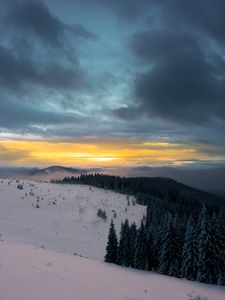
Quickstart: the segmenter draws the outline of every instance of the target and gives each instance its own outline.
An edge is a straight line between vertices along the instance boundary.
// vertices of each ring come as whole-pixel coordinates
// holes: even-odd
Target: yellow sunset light
[[[198,150],[198,145],[193,146],[170,143],[150,141],[140,141],[136,140],[130,141],[116,141],[112,140],[104,141],[100,140],[80,141],[64,141],[16,140],[0,140],[0,161],[3,162],[7,161],[7,162],[19,165],[43,165],[60,164],[72,166],[105,165],[104,164],[110,165],[129,165],[144,164],[159,165],[171,163],[177,165],[181,165],[187,161],[191,162],[197,160],[219,159],[219,157],[212,157],[208,154]]]

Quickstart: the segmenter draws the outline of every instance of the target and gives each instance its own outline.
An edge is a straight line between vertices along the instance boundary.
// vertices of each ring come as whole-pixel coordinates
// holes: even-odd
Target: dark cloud
[[[108,9],[113,11],[115,14],[121,18],[125,18],[126,20],[133,21],[139,17],[143,16],[142,15],[146,10],[147,9],[151,8],[149,0],[98,0],[79,0],[80,3],[85,4],[89,6],[93,5],[97,5]]]
[[[26,1],[26,2],[11,4],[11,7],[6,18],[7,22],[19,28],[23,29],[21,30],[31,31],[37,35],[43,42],[53,44],[59,44],[62,39],[64,34],[65,26],[57,17],[53,15],[45,4],[40,1]]]
[[[5,86],[11,89],[16,89],[20,86],[20,82],[24,80],[35,81],[39,80],[39,76],[33,65],[31,61],[29,61],[25,58],[21,58],[19,59],[7,48],[3,46],[0,46],[0,78],[1,86]]]
[[[40,91],[43,88],[61,90],[87,90],[90,86],[87,78],[87,74],[80,65],[78,51],[77,49],[81,39],[92,39],[96,36],[80,24],[67,24],[63,22],[55,15],[52,12],[44,2],[35,0],[31,1],[14,1],[4,2],[6,12],[1,24],[3,25],[0,40],[0,82],[2,90],[6,89],[10,92],[13,91],[17,93],[22,92],[26,94],[30,93],[34,87]]]
[[[147,71],[137,73],[134,83],[134,91],[133,95],[136,100],[136,104],[143,113],[153,117],[158,117],[175,122],[190,124],[224,124],[225,102],[225,63],[221,49],[223,49],[225,38],[224,26],[222,26],[225,22],[220,11],[223,11],[224,6],[224,2],[220,1],[196,1],[191,3],[188,1],[158,1],[157,5],[161,11],[161,26],[157,28],[149,26],[147,30],[138,32],[132,36],[129,46],[130,49]],[[125,111],[123,114],[126,117]]]
[[[112,111],[112,115],[118,117],[119,119],[123,119],[128,121],[132,121],[138,118],[138,116],[140,112],[136,107],[132,106],[120,107]]]
[[[74,36],[78,38],[81,37],[79,38],[92,39],[96,39],[97,37],[94,33],[88,30],[80,24],[73,24],[69,26],[67,24],[67,30],[71,32]]]
[[[31,133],[33,132],[32,126],[41,125],[43,126],[65,124],[80,124],[80,118],[74,113],[57,112],[53,112],[41,109],[36,106],[29,105],[29,103],[16,101],[6,98],[1,98],[0,123],[0,128],[4,128],[8,130],[14,130],[23,132],[25,131]]]
[[[224,16],[225,6],[225,2],[222,0],[217,0],[213,1],[209,0],[202,1],[202,0],[191,1],[187,0],[179,1],[181,0],[162,1],[155,0],[151,2],[158,7],[160,11],[161,15],[161,22],[165,23],[165,25],[177,28],[190,28],[195,31],[205,35],[209,36],[218,42],[224,45],[225,39],[225,20]]]
[[[87,39],[94,38],[94,34],[89,31],[80,24],[70,25],[64,23],[56,16],[52,13],[48,7],[41,1],[35,1],[12,2],[9,10],[5,20],[8,24],[12,25],[18,29],[34,34],[39,37],[42,42],[49,44],[53,46],[57,46],[62,45],[66,34],[68,33],[72,33],[74,37],[82,37]]]
[[[41,78],[40,82],[43,86],[47,86],[55,88],[72,89],[74,90],[78,89],[87,88],[88,86],[87,80],[85,72],[78,68],[78,69],[67,67],[54,63],[53,64],[49,64],[42,72],[41,70]]]
[[[225,34],[224,1],[198,0],[190,2],[189,0],[173,0],[169,1],[159,0],[80,0],[50,1],[6,0],[1,3],[3,20],[0,32],[0,77],[1,101],[0,126],[7,130],[33,133],[38,131],[43,136],[75,137],[92,135],[105,138],[114,137],[145,139],[160,139],[194,141],[202,135],[207,141],[224,140],[222,128],[225,129],[225,77],[224,46]],[[101,38],[97,40],[94,34],[76,21],[82,19],[82,24],[96,23],[92,26]],[[130,39],[128,49],[123,48],[126,38]],[[75,111],[81,115],[67,114],[68,111]],[[115,23],[115,16],[119,16],[117,25]],[[190,130],[189,125],[194,126],[194,130]],[[51,113],[52,106],[56,110]]]
[[[84,88],[87,84],[85,74],[80,68],[76,66],[66,67],[59,63],[51,62],[41,62],[33,60],[31,57],[22,55],[17,49],[13,49],[5,47],[0,44],[0,79],[1,87],[4,87],[11,91],[13,90],[17,92],[23,90],[28,83],[43,86],[41,87],[60,89],[75,89]]]

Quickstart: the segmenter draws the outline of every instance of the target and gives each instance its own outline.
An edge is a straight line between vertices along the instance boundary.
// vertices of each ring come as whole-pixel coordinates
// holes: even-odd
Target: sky
[[[225,163],[225,2],[221,0],[76,0],[17,1],[11,0],[1,0],[0,5],[0,162],[1,166],[45,166],[55,164],[74,166],[179,166],[190,168],[223,167]]]

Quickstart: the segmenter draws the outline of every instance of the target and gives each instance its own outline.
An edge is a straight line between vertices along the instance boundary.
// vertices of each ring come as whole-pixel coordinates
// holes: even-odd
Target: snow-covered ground
[[[129,198],[130,206],[126,196],[109,191],[82,185],[61,185],[20,180],[13,180],[1,179],[0,184],[0,239],[5,241],[26,243],[57,251],[64,252],[71,254],[75,253],[86,257],[103,260],[106,248],[108,231],[111,218],[113,218],[119,236],[121,222],[127,218],[130,222],[135,221],[138,225],[146,211],[146,207],[138,205],[132,206],[132,197]],[[97,212],[99,208],[105,210],[107,215],[106,222],[97,216]],[[22,185],[24,189],[18,189],[18,185]],[[113,217],[116,212],[116,218]]]
[[[225,300],[225,288],[203,284],[195,283],[185,280],[177,279],[152,273],[123,268],[113,265],[93,260],[58,253],[26,245],[11,244],[3,242],[0,245],[0,300],[7,300],[68,300],[145,300],[190,300],[188,294],[206,296],[208,300]]]
[[[153,273],[124,268],[102,262],[104,256],[110,222],[112,217],[119,235],[120,223],[127,218],[131,222],[135,221],[138,225],[146,211],[146,207],[131,203],[135,200],[130,196],[129,205],[126,195],[117,194],[113,192],[82,185],[60,185],[22,180],[2,179],[0,185],[0,300],[91,300],[140,300],[144,299],[153,300],[188,300],[195,299],[194,296],[200,295],[202,300],[225,300],[225,288],[192,282],[168,277]],[[96,215],[99,208],[105,210],[108,217],[106,222]],[[78,257],[81,255],[90,259]]]

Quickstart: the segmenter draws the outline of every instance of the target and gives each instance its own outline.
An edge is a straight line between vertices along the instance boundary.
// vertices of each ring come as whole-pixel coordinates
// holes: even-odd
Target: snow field
[[[160,275],[154,273],[123,268],[102,262],[54,252],[42,249],[36,249],[32,246],[27,245],[11,244],[2,241],[0,244],[0,300],[11,300],[15,299],[20,300],[91,300],[164,300],[191,300],[187,294],[205,296],[209,300],[225,300],[225,288],[192,282]]]
[[[30,244],[61,252],[80,255],[91,258],[103,260],[106,246],[109,227],[112,217],[119,236],[121,222],[127,218],[130,222],[135,221],[138,226],[142,218],[146,211],[146,207],[138,205],[132,206],[133,198],[129,197],[130,206],[128,203],[127,196],[105,190],[82,185],[61,185],[19,180],[6,180],[0,180],[0,229],[1,239],[5,241],[24,243]],[[99,208],[105,210],[107,215],[106,222],[97,216],[97,212]],[[113,217],[116,212],[116,218]]]

